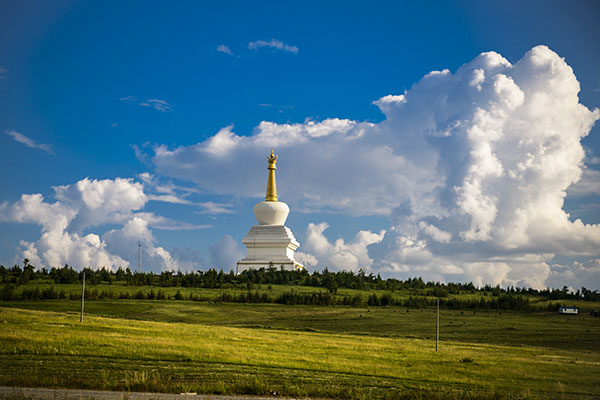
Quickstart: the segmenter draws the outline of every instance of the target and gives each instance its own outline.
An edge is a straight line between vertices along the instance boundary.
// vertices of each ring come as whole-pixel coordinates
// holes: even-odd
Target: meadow
[[[412,278],[404,281],[351,272],[312,272],[271,269],[245,272],[239,275],[214,270],[155,274],[120,269],[75,271],[70,267],[37,270],[24,259],[24,267],[0,268],[0,385],[182,393],[247,394],[321,398],[381,399],[600,398],[598,379],[600,369],[600,318],[590,315],[599,306],[600,293],[583,288],[575,292],[564,289],[541,290],[474,286],[468,283],[435,283]],[[84,322],[79,322],[80,301],[84,272],[87,276]],[[441,303],[439,352],[435,352],[436,302]],[[558,315],[559,305],[579,306],[580,315]]]
[[[435,308],[320,306],[290,306],[278,304],[235,304],[210,301],[110,299],[87,301],[84,322],[79,322],[80,303],[75,300],[61,299],[37,301],[0,302],[0,380],[3,385],[165,392],[190,392],[224,394],[277,394],[288,396],[332,398],[435,398],[596,398],[600,396],[600,319],[583,312],[576,316],[559,315],[554,312],[530,312],[491,310],[441,310],[439,352],[435,353]],[[270,290],[289,290],[274,286]]]

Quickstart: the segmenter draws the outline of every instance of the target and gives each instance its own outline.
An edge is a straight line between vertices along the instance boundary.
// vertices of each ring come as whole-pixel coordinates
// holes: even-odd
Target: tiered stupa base
[[[303,269],[303,265],[294,260],[294,252],[299,246],[291,230],[287,227],[283,225],[255,225],[250,230],[242,242],[248,248],[248,253],[246,257],[237,263],[237,274],[249,269],[271,268],[287,270]]]

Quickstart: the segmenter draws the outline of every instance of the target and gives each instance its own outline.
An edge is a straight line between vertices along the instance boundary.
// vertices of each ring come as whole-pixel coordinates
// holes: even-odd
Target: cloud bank
[[[390,217],[390,228],[379,234],[361,230],[352,243],[328,240],[324,234],[327,224],[319,220],[309,226],[302,257],[319,267],[363,269],[401,277],[418,276],[435,280],[470,280],[476,283],[542,287],[557,276],[570,277],[573,285],[581,284],[576,271],[595,271],[600,247],[600,227],[573,218],[562,209],[568,189],[586,176],[592,176],[597,172],[584,171],[585,150],[580,143],[600,116],[600,110],[590,110],[578,102],[579,84],[570,66],[546,46],[536,46],[514,65],[495,52],[483,53],[453,73],[447,70],[430,72],[404,94],[388,95],[374,102],[386,116],[384,121],[376,124],[335,118],[294,124],[260,123],[251,136],[238,136],[230,125],[197,145],[170,149],[163,145],[154,148],[153,162],[158,174],[192,180],[212,193],[259,198],[263,193],[263,158],[271,146],[281,155],[278,172],[281,199],[291,204],[293,211],[342,213],[353,216],[382,215]],[[554,263],[555,256],[574,258],[569,266]],[[216,170],[222,174],[193,174],[189,172]]]
[[[35,242],[21,241],[21,256],[28,258],[35,267],[60,267],[67,263],[78,269],[85,267],[114,269],[120,267],[137,267],[137,253],[138,243],[142,245],[143,253],[142,257],[144,269],[158,272],[166,270],[186,269],[193,266],[189,263],[175,258],[165,249],[157,245],[151,227],[179,229],[193,228],[157,215],[141,211],[150,198],[145,194],[143,184],[129,179],[117,178],[113,180],[91,180],[86,178],[74,184],[54,187],[56,202],[47,202],[41,194],[22,195],[16,203],[0,203],[0,221],[8,221],[41,225],[41,237]],[[94,233],[82,233],[90,228],[96,228],[109,225],[118,226],[101,235]]]

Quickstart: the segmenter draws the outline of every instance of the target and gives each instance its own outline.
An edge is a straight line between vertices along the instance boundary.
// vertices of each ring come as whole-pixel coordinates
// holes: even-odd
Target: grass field
[[[353,398],[584,398],[600,398],[600,319],[588,315],[562,316],[552,313],[461,311],[442,310],[440,351],[435,353],[435,315],[433,309],[408,309],[396,307],[354,308],[349,307],[287,306],[272,304],[214,304],[186,301],[100,300],[87,302],[84,324],[79,323],[79,302],[66,300],[2,303],[0,310],[0,379],[4,385],[111,389],[238,394],[267,394],[273,391],[290,396]]]

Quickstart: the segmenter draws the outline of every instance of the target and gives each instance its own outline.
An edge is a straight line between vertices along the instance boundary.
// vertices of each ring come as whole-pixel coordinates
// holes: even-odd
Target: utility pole
[[[138,243],[138,272],[142,271],[141,270],[141,245],[142,244]]]
[[[84,304],[85,285],[85,272],[83,272],[82,290],[81,303],[81,307],[80,322],[83,322]]]
[[[439,331],[439,317],[440,309],[439,307],[440,301],[438,297],[437,302],[437,311],[436,334],[436,342],[435,351],[438,352]]]

